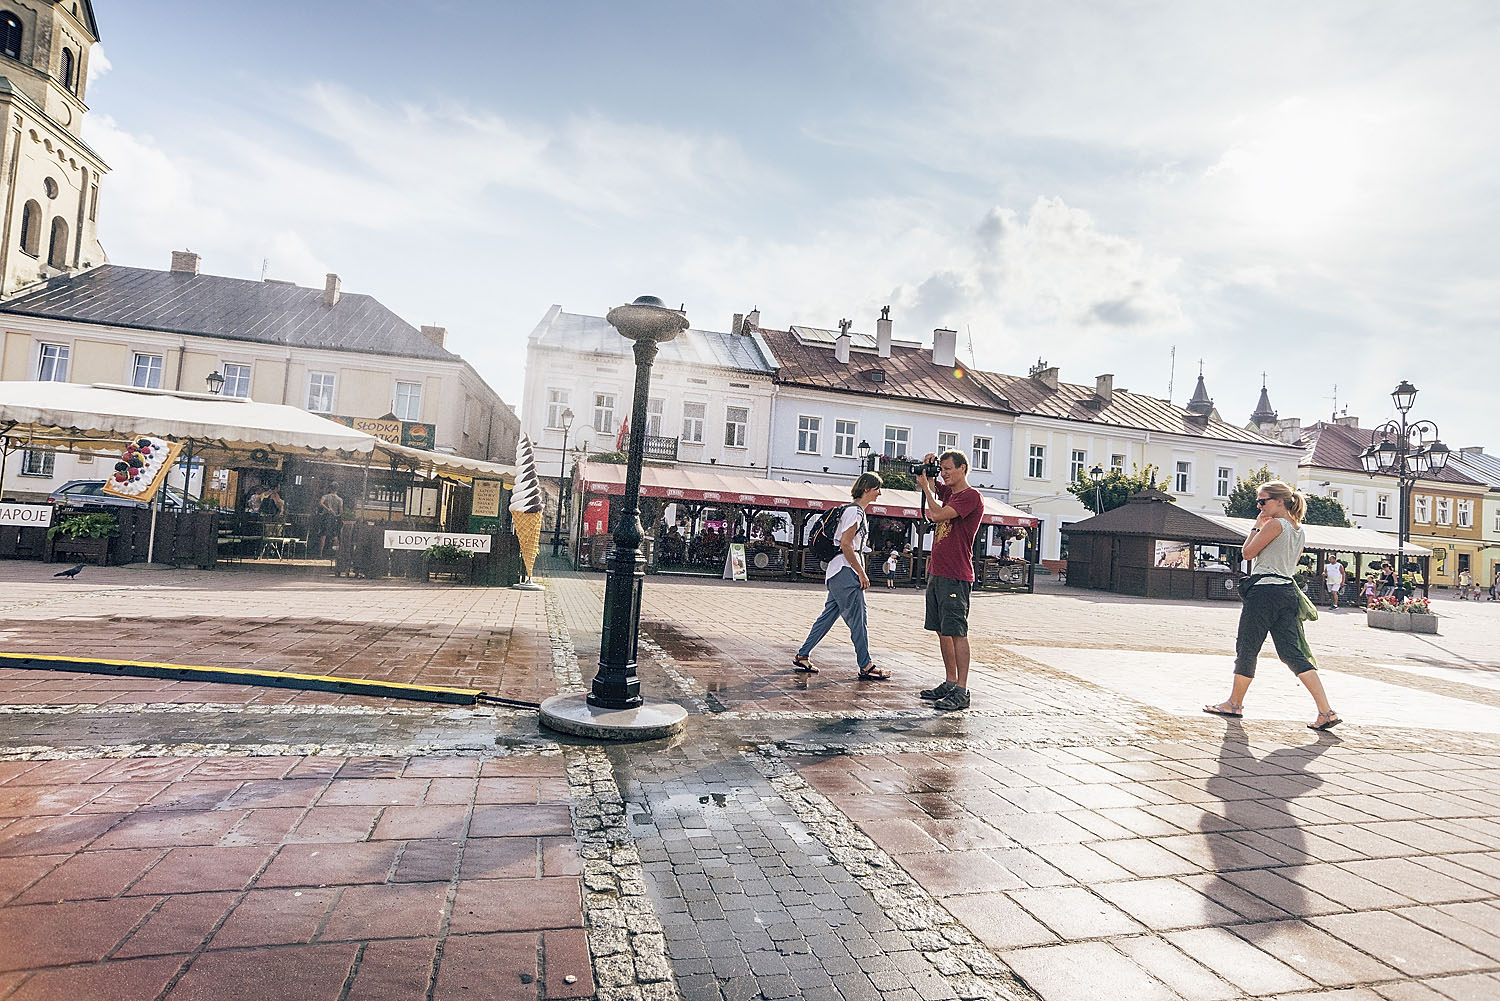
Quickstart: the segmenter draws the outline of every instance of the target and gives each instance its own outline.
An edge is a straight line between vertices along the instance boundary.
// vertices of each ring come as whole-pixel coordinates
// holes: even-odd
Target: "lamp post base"
[[[635,709],[611,709],[589,705],[584,694],[555,696],[543,701],[539,713],[539,720],[543,727],[560,732],[594,739],[618,741],[647,741],[672,736],[682,732],[686,725],[687,710],[675,703],[662,700],[649,699]]]
[[[543,591],[547,589],[544,586],[532,580],[523,581],[511,586],[512,589],[527,591]]]

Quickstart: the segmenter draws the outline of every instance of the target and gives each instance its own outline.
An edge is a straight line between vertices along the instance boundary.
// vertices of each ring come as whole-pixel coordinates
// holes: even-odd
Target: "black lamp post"
[[[858,451],[860,459],[861,472],[873,471],[875,465],[878,460],[878,456],[872,456],[872,452],[871,447],[867,440],[861,440],[858,446]]]
[[[689,325],[684,311],[671,309],[655,296],[641,296],[632,303],[612,308],[605,318],[620,334],[634,342],[636,373],[630,428],[626,481],[613,538],[614,550],[608,561],[599,666],[586,702],[591,706],[609,709],[633,709],[643,705],[636,670],[639,621],[645,562],[640,552],[643,533],[638,511],[651,370],[660,343],[673,339]]]
[[[1398,479],[1398,550],[1395,582],[1397,598],[1405,598],[1404,573],[1404,547],[1410,536],[1411,494],[1415,483],[1424,476],[1437,476],[1446,467],[1450,450],[1438,439],[1439,431],[1433,422],[1425,420],[1408,423],[1407,416],[1418,390],[1404,379],[1391,394],[1400,416],[1399,420],[1390,421],[1371,430],[1371,443],[1360,455],[1362,466],[1369,475],[1386,474]]]
[[[218,371],[214,371],[208,375],[205,379],[209,393],[213,395],[219,395],[226,381],[224,376]]]
[[[574,414],[570,408],[566,408],[561,415],[563,434],[562,446],[560,452],[560,467],[558,499],[554,528],[554,537],[552,545],[552,556],[557,557],[560,549],[562,534],[562,519],[564,488],[564,482],[568,474],[567,463],[568,459],[567,442],[570,429],[574,419]]]
[[[1097,515],[1103,513],[1102,508],[1101,489],[1105,474],[1101,464],[1097,464],[1089,470],[1089,477],[1094,486],[1095,498],[1095,509],[1094,513]]]

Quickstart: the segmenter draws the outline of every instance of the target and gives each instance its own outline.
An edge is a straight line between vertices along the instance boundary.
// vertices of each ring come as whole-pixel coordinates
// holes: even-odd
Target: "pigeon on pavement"
[[[80,564],[74,566],[67,570],[54,574],[54,577],[60,577],[73,578],[77,576],[86,565]]]

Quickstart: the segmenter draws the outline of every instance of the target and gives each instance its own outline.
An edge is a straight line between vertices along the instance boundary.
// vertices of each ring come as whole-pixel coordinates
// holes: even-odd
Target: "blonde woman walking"
[[[1283,481],[1269,481],[1259,488],[1257,502],[1260,513],[1241,551],[1252,563],[1249,586],[1245,590],[1237,638],[1233,685],[1229,700],[1203,708],[1206,713],[1235,718],[1242,718],[1244,698],[1253,679],[1258,655],[1269,632],[1279,657],[1291,669],[1313,697],[1319,714],[1309,728],[1326,731],[1343,721],[1329,703],[1314,663],[1306,652],[1299,619],[1300,602],[1294,576],[1305,541],[1301,523],[1306,511],[1305,497]]]

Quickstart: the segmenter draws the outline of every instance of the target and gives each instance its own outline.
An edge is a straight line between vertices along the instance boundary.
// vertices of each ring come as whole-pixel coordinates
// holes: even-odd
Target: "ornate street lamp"
[[[214,371],[208,375],[205,379],[209,393],[216,396],[220,394],[225,383],[225,377],[218,371]]]
[[[858,446],[861,472],[871,471],[871,446],[867,440],[861,440]]]
[[[1097,464],[1089,470],[1089,477],[1095,488],[1095,515],[1103,513],[1102,508],[1101,489],[1105,474],[1101,464]]]
[[[554,537],[552,547],[552,556],[557,557],[560,549],[562,534],[562,518],[564,491],[564,482],[568,474],[568,462],[567,443],[569,432],[575,416],[570,408],[565,408],[561,415],[563,434],[562,446],[560,452],[560,470],[557,508],[554,527]]]
[[[681,731],[687,712],[675,703],[643,699],[636,671],[640,612],[646,562],[640,551],[644,533],[639,517],[639,495],[645,443],[651,370],[660,343],[672,340],[689,325],[683,309],[671,309],[655,296],[641,296],[632,303],[612,308],[605,319],[634,344],[636,371],[624,491],[617,511],[612,553],[608,559],[599,665],[588,697],[556,696],[544,702],[539,716],[544,725],[566,732],[615,740],[652,739]]]
[[[1405,597],[1404,574],[1404,547],[1409,538],[1412,487],[1423,476],[1437,476],[1446,467],[1450,450],[1438,438],[1439,430],[1433,422],[1425,420],[1408,423],[1407,415],[1419,390],[1403,379],[1390,396],[1401,415],[1398,421],[1389,421],[1371,431],[1371,443],[1360,455],[1361,465],[1367,473],[1391,475],[1398,480],[1398,548],[1396,572],[1396,597]]]

